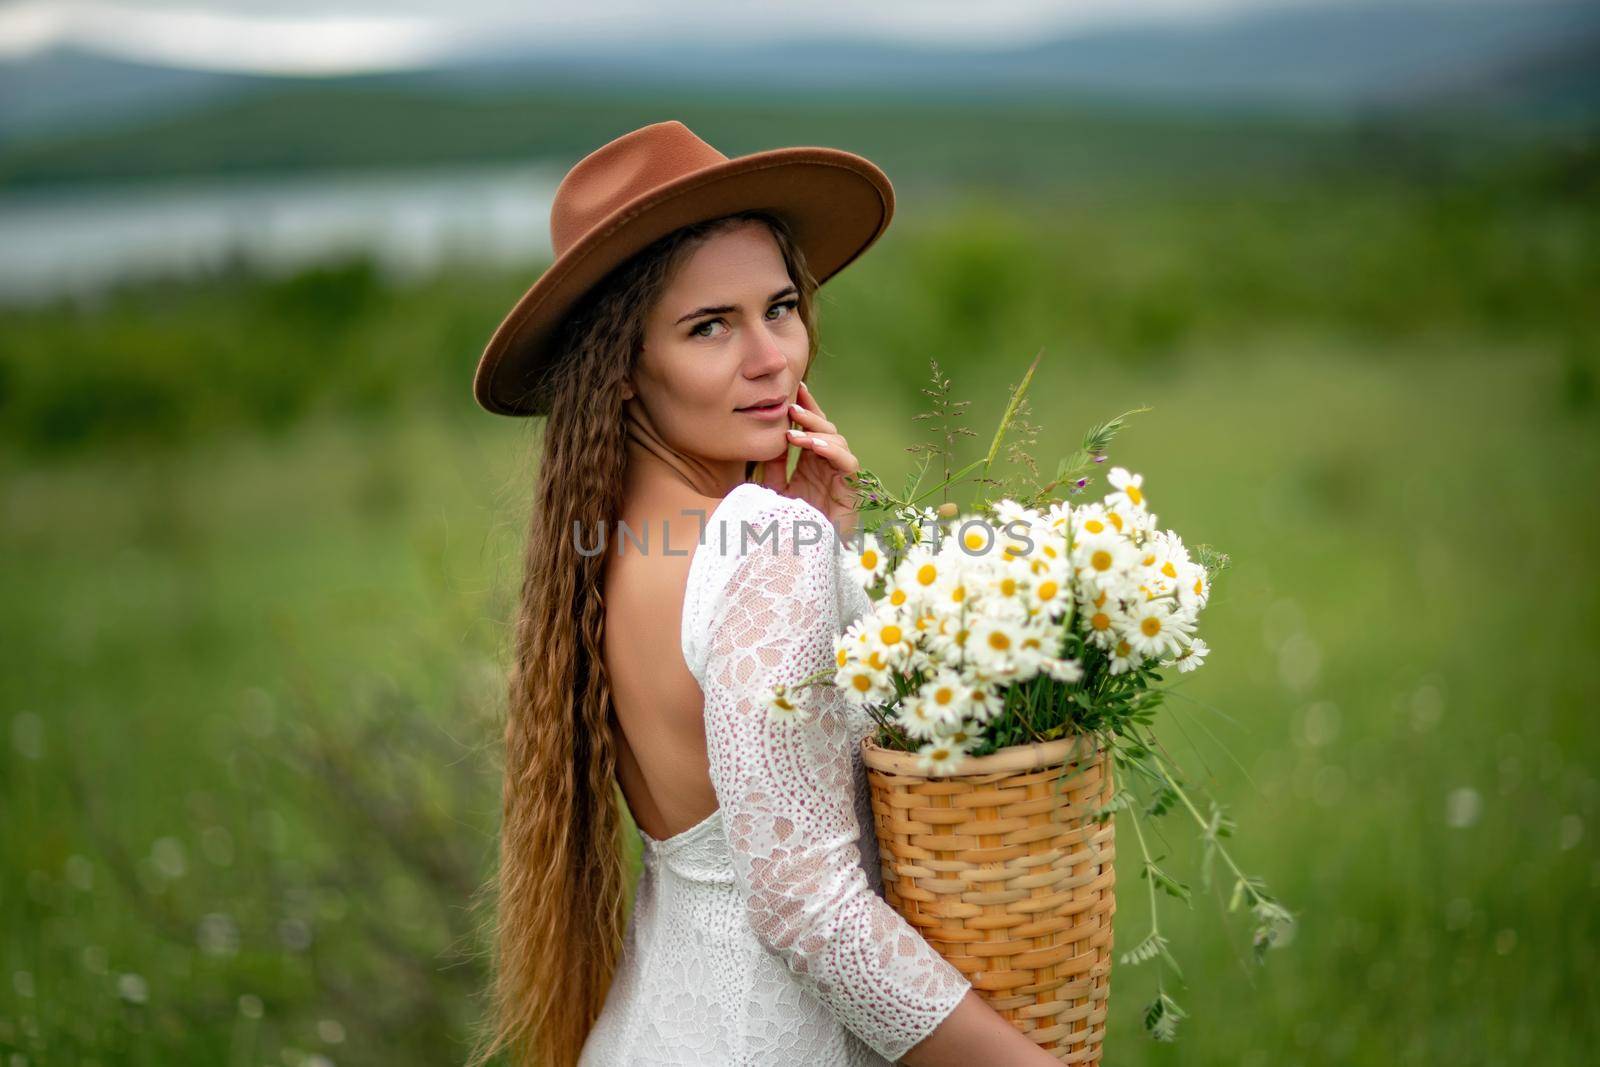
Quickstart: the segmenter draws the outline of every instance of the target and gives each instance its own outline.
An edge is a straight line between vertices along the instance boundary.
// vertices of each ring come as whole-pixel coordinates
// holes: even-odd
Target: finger
[[[826,420],[827,417],[824,411],[823,412],[812,391],[806,383],[803,381],[799,383],[799,390],[804,404]]]
[[[806,430],[827,433],[834,433],[838,430],[832,423],[815,411],[800,404],[795,404],[790,407],[789,414],[793,421],[800,423]]]
[[[845,474],[853,473],[859,470],[859,462],[849,448],[843,437],[837,434],[819,434],[790,430],[790,438],[793,443],[826,458],[830,464]]]

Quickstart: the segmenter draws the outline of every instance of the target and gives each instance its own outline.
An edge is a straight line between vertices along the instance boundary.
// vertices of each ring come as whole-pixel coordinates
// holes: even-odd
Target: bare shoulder
[[[674,609],[681,609],[690,564],[708,517],[719,500],[694,494],[626,509],[616,525],[607,549],[606,600],[609,610],[620,607],[622,615],[653,614],[665,620],[675,620]]]

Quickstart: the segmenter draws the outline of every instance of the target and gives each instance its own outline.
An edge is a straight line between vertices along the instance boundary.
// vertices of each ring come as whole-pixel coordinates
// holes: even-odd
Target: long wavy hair
[[[550,399],[524,558],[504,733],[503,809],[498,869],[479,893],[492,907],[484,942],[492,945],[491,1005],[467,1067],[478,1067],[503,1050],[515,1066],[572,1067],[603,1005],[621,950],[626,918],[622,799],[614,777],[616,758],[612,694],[602,655],[605,608],[601,592],[606,553],[580,554],[575,531],[588,543],[620,517],[627,452],[622,383],[641,353],[646,317],[689,252],[713,235],[749,219],[769,226],[799,294],[797,307],[810,339],[807,372],[817,352],[813,298],[817,285],[784,220],[766,211],[747,211],[689,225],[658,240],[609,274],[563,322],[560,357],[541,384]]]

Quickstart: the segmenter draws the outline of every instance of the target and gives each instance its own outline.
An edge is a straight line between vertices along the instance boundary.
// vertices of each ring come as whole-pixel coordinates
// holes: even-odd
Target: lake
[[[272,269],[289,268],[354,252],[368,252],[398,277],[429,272],[449,261],[523,262],[550,254],[549,213],[554,191],[568,164],[527,162],[514,165],[227,179],[0,193],[0,299],[15,304],[92,291],[113,282],[141,276],[200,274],[240,257]]]

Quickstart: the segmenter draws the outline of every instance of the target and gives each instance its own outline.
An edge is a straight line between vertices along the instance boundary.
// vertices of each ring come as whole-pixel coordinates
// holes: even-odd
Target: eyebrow
[[[673,325],[679,324],[694,318],[709,314],[723,314],[738,311],[738,305],[723,305],[702,307],[680,317]],[[769,304],[789,294],[798,294],[798,291],[794,285],[790,285],[769,296],[768,300]]]

